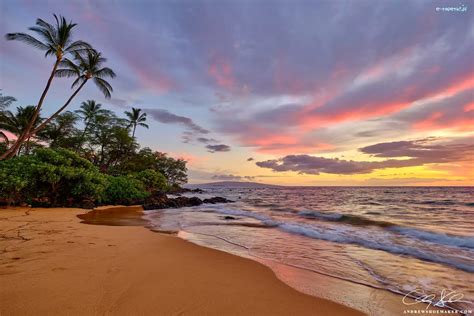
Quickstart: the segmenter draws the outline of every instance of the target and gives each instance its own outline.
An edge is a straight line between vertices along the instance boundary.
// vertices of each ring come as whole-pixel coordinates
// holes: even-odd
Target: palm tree
[[[91,100],[87,100],[81,104],[80,110],[77,110],[76,113],[80,115],[82,118],[85,125],[84,129],[80,138],[81,142],[79,145],[80,146],[83,141],[90,124],[97,116],[105,114],[109,111],[106,110],[101,108],[102,104],[95,102],[97,101]]]
[[[12,103],[17,100],[14,97],[10,96],[4,96],[2,95],[4,94],[0,93],[0,111],[2,111],[4,110],[12,104]]]
[[[6,34],[6,40],[15,40],[23,42],[35,48],[45,51],[45,57],[51,56],[55,56],[56,60],[46,85],[36,107],[33,115],[23,134],[19,136],[15,144],[4,153],[0,158],[0,160],[13,157],[27,137],[40,112],[43,102],[50,87],[59,65],[62,61],[65,55],[72,53],[81,53],[91,48],[90,45],[82,41],[72,41],[72,29],[77,25],[67,21],[64,17],[55,15],[54,16],[56,23],[53,25],[41,19],[37,19],[36,26],[28,28],[38,35],[40,39],[25,33],[10,33]]]
[[[31,119],[35,113],[36,107],[32,105],[24,107],[17,107],[16,113],[9,111],[5,111],[0,114],[0,129],[10,132],[18,137],[24,134],[30,123]],[[36,117],[33,123],[33,127],[37,126],[41,122],[41,118]],[[27,145],[29,142],[29,137],[27,140]],[[28,145],[27,150],[28,152]]]
[[[1,94],[0,92],[0,120],[4,113],[3,111],[12,104],[12,103],[17,100],[14,97],[10,96],[3,96],[2,92]],[[7,136],[4,132],[0,130],[0,138],[4,140],[7,146],[9,144],[9,140]]]
[[[86,83],[91,79],[107,99],[110,98],[113,87],[103,78],[113,78],[117,75],[110,68],[101,66],[107,60],[101,54],[93,49],[89,49],[86,54],[75,53],[74,62],[66,58],[60,64],[62,68],[56,70],[56,76],[61,77],[68,77],[77,76],[76,80],[72,84],[71,88],[78,86],[77,88],[62,107],[60,108],[40,125],[35,129],[30,132],[30,135],[34,135],[42,129],[66,108]]]
[[[132,138],[134,139],[135,137],[136,126],[141,126],[146,128],[150,128],[149,127],[148,125],[143,122],[145,122],[147,118],[147,114],[145,113],[141,113],[141,109],[136,108],[132,108],[132,112],[126,111],[125,112],[125,113],[127,117],[128,127],[133,127]]]

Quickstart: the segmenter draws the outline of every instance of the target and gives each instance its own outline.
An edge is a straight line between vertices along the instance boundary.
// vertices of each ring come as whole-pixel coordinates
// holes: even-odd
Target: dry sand
[[[325,315],[359,315],[360,313],[342,305],[300,293],[278,280],[270,269],[256,262],[218,251],[198,246],[175,237],[154,233],[141,226],[105,226],[81,224],[76,215],[86,212],[79,209],[37,209],[18,208],[14,209],[0,209],[0,316],[17,315]],[[128,212],[135,213],[138,209],[128,208]]]

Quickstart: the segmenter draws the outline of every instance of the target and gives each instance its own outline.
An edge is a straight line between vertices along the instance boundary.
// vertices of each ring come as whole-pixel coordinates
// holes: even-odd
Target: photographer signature
[[[426,293],[423,289],[416,289],[406,294],[401,301],[406,305],[415,305],[420,303],[424,303],[428,304],[427,309],[431,306],[454,309],[454,308],[448,304],[456,303],[461,303],[474,304],[469,301],[463,300],[464,294],[457,292],[452,290],[442,289],[439,295]],[[411,297],[415,301],[410,301],[406,299]]]

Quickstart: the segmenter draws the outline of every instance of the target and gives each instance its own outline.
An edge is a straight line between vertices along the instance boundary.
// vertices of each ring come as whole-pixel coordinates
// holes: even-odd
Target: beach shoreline
[[[10,208],[0,210],[0,224],[2,228],[0,272],[1,283],[0,292],[0,315],[43,315],[47,314],[90,315],[112,314],[117,315],[135,314],[148,315],[192,314],[227,315],[257,314],[262,315],[361,315],[361,312],[325,299],[313,297],[299,292],[279,280],[269,268],[257,262],[212,249],[199,246],[176,237],[155,233],[141,226],[120,226],[84,225],[76,215],[84,214],[88,210],[61,208],[42,209],[38,208]],[[134,212],[137,207],[125,208]]]

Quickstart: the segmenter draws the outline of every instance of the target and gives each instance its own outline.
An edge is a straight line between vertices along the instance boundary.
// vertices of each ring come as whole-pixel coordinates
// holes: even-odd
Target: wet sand
[[[218,251],[198,246],[175,237],[154,233],[143,227],[139,218],[140,208],[110,208],[108,214],[125,212],[129,215],[117,225],[139,225],[135,226],[107,226],[82,224],[76,215],[85,214],[85,210],[60,208],[54,209],[0,209],[0,315],[209,315],[358,315],[362,313],[331,301],[302,294],[277,279],[270,269],[257,262]],[[103,217],[96,214],[108,210],[101,210],[89,216],[96,219],[95,224],[104,224]]]

